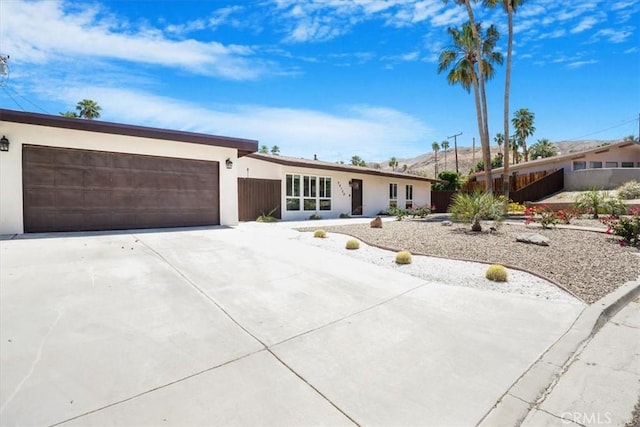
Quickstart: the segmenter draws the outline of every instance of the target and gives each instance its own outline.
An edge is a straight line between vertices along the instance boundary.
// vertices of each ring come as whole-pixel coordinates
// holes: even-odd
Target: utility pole
[[[456,173],[459,173],[458,161],[457,142],[457,137],[462,135],[462,132],[459,133],[452,136],[447,137],[447,139],[449,139],[453,138],[454,140],[455,159],[456,167]]]

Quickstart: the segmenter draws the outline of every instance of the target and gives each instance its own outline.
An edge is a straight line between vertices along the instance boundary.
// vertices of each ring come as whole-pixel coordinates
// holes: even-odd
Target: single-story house
[[[568,153],[546,158],[538,159],[516,164],[510,164],[509,170],[512,175],[564,169],[564,180],[565,190],[581,190],[594,188],[607,189],[613,189],[630,180],[640,180],[640,141],[621,141],[614,143],[600,146],[582,151]],[[503,168],[492,169],[492,176],[495,180],[503,174]],[[479,172],[476,176],[478,181],[484,181],[484,174]]]
[[[258,141],[137,126],[0,109],[0,134],[3,150],[0,154],[0,234],[17,234],[28,232],[72,231],[207,225],[232,225],[238,223],[237,159],[257,151]]]
[[[371,168],[320,161],[257,153],[252,153],[238,160],[238,175],[239,187],[246,197],[240,197],[240,220],[253,220],[262,213],[273,215],[284,220],[298,220],[309,219],[311,215],[318,215],[323,218],[337,218],[342,214],[352,216],[374,216],[381,211],[385,211],[391,206],[407,209],[431,206],[431,184],[439,181],[420,176]]]

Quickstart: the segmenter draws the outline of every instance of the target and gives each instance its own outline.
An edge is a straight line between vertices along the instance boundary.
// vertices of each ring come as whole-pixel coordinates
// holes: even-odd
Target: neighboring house
[[[0,135],[9,140],[9,151],[0,152],[0,234],[16,234],[27,232],[98,230],[207,225],[233,225],[238,222],[237,159],[258,150],[257,141],[169,130],[0,109]]]
[[[612,189],[631,180],[640,180],[640,143],[636,141],[623,141],[601,146],[578,152],[567,153],[552,157],[534,160],[527,162],[510,165],[510,174],[527,174],[532,172],[549,171],[564,169],[564,180],[565,190],[581,190],[593,188]],[[492,176],[495,180],[503,174],[503,168],[492,169]],[[484,173],[476,174],[478,181],[484,181]]]
[[[286,220],[302,220],[316,214],[324,218],[337,218],[342,214],[353,216],[374,216],[392,206],[403,208],[414,208],[431,205],[431,184],[438,181],[419,176],[341,164],[257,153],[240,158],[238,164],[239,189],[247,189],[239,195],[240,211],[240,220],[255,220],[259,214],[273,212],[276,217]]]

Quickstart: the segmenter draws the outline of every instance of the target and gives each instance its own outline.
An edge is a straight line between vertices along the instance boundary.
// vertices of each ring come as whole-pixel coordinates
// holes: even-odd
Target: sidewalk
[[[602,425],[623,426],[630,421],[634,406],[640,398],[640,297],[637,297],[607,322],[597,334],[588,341],[574,357],[566,371],[529,414],[523,422],[521,427],[593,425]]]

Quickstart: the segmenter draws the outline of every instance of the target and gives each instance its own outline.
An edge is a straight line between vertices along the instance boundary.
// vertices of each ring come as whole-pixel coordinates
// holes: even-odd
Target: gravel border
[[[340,233],[352,236],[370,245],[398,250],[408,250],[413,253],[451,259],[512,266],[531,272],[565,288],[587,303],[592,304],[625,283],[640,277],[640,253],[638,249],[619,246],[617,238],[601,233],[560,228],[554,229],[534,228],[519,224],[505,223],[497,226],[497,232],[470,233],[468,225],[455,223],[447,228],[432,219],[422,220],[384,221],[382,229],[375,229],[364,223],[323,227],[327,232]],[[548,247],[515,242],[515,235],[523,232],[535,232],[547,237],[552,241]],[[493,223],[485,223],[482,229],[487,230]],[[462,274],[461,268],[453,269],[456,275]],[[304,228],[299,231],[311,231],[311,228]]]

